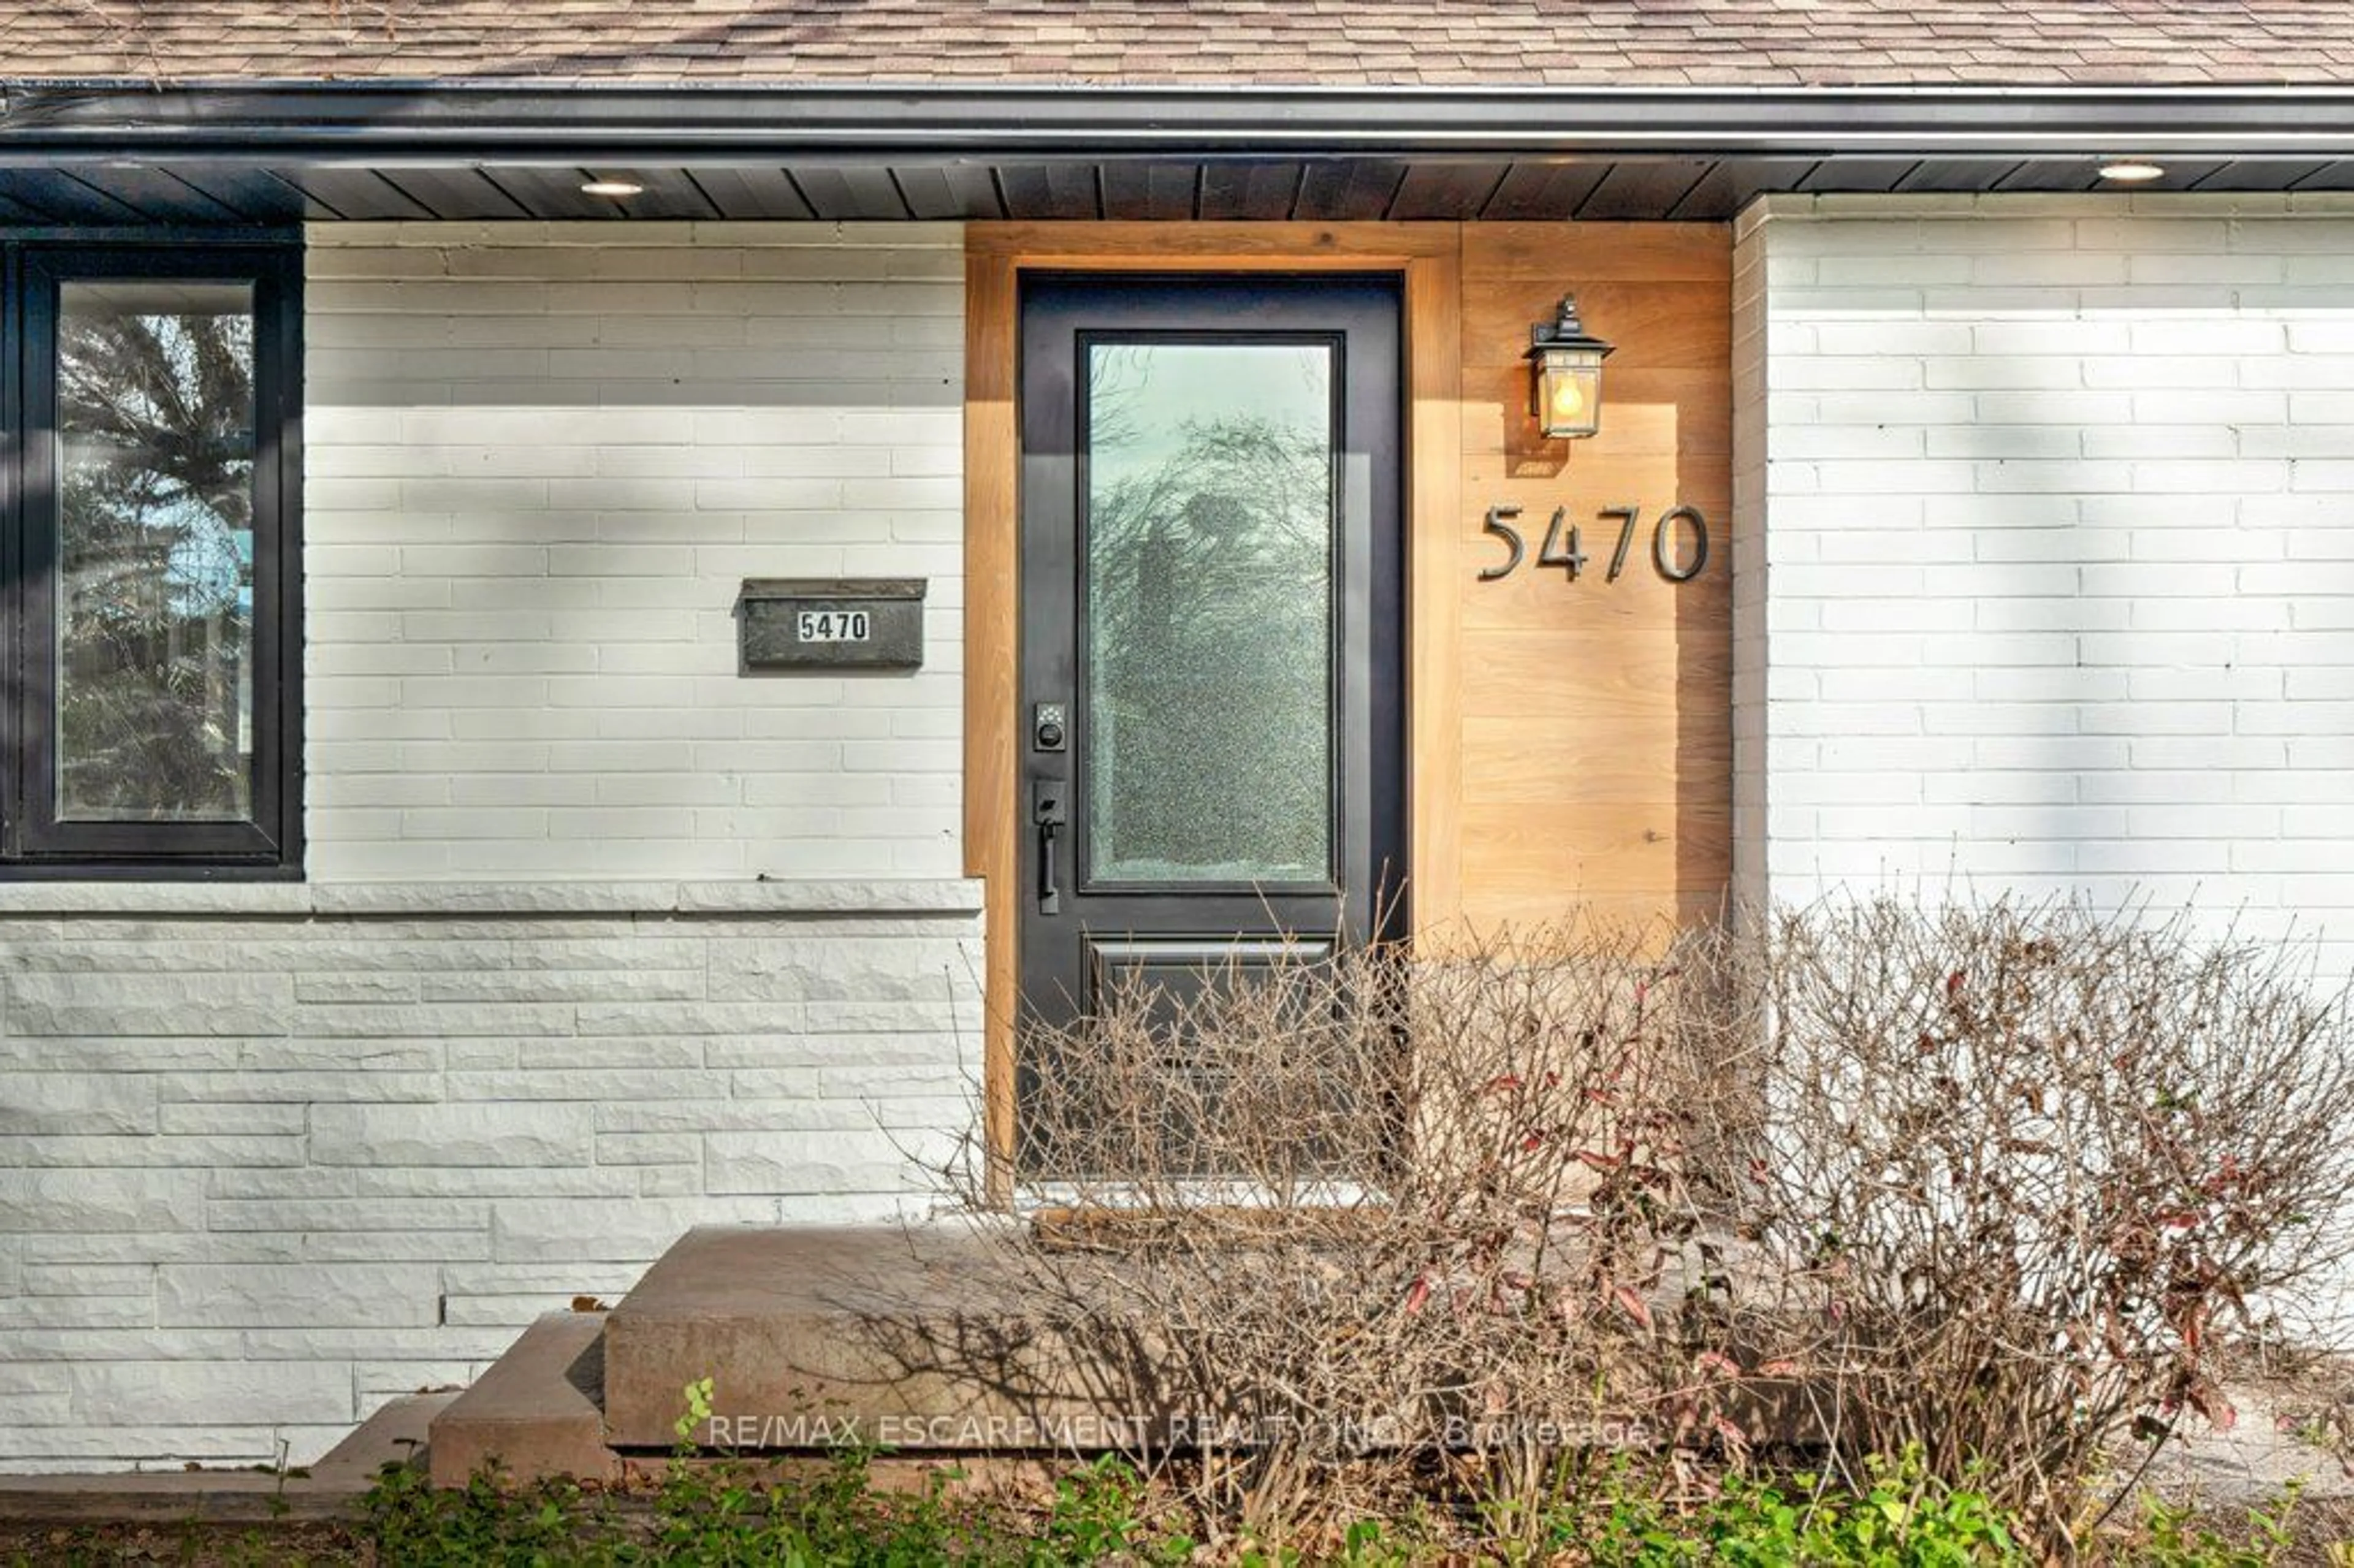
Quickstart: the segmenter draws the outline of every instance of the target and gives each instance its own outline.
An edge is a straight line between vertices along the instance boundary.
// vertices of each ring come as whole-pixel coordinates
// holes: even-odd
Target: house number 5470
[[[1678,505],[1661,514],[1652,527],[1650,554],[1655,569],[1668,581],[1681,583],[1696,577],[1707,563],[1710,541],[1706,519],[1695,506]],[[1581,524],[1569,524],[1566,506],[1554,509],[1536,558],[1537,567],[1559,567],[1573,582],[1580,577],[1589,559],[1581,542]],[[1507,554],[1502,563],[1479,570],[1479,580],[1494,581],[1507,577],[1522,565],[1528,552],[1522,534],[1511,520],[1522,515],[1521,505],[1500,503],[1488,508],[1482,530],[1502,541]],[[1638,507],[1622,506],[1600,509],[1594,516],[1618,520],[1619,525],[1606,569],[1606,581],[1615,581],[1622,575],[1640,516]]]

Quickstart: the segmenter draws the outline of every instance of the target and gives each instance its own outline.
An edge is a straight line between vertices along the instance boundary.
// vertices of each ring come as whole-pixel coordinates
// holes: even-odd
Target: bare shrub
[[[1717,948],[1723,987],[1755,1001],[1761,1027],[1714,1047],[1758,1085],[1757,1098],[1702,1101],[1712,1157],[1727,1218],[1747,1244],[1731,1287],[1693,1304],[1694,1333],[1712,1329],[1746,1391],[1777,1416],[1761,1426],[1822,1446],[1852,1479],[1865,1457],[1919,1449],[1940,1478],[1973,1483],[2055,1531],[2075,1517],[2105,1448],[2126,1431],[2161,1441],[2186,1409],[2227,1425],[2234,1416],[2212,1372],[2219,1337],[2313,1305],[2344,1280],[2354,1179],[2354,1035],[2342,1005],[2320,1001],[2285,953],[2201,939],[2191,921],[2105,915],[2077,902],[1919,905],[1862,898],[1775,915],[1752,937]]]
[[[1042,1213],[1019,1245],[1036,1311],[1055,1319],[1090,1396],[1109,1408],[1161,1417],[1135,1458],[1149,1466],[1180,1450],[1209,1518],[1278,1531],[1469,1453],[1532,1485],[1561,1450],[1620,1441],[1649,1412],[1625,1330],[1647,1330],[1690,1216],[1677,1171],[1681,1105],[1696,1086],[1679,1055],[1674,970],[1633,932],[1501,941],[1408,964],[1391,953],[1299,951],[1263,969],[1212,976],[1192,992],[1129,991],[1094,1017],[1025,1038],[1023,1181]]]
[[[1700,1483],[1776,1443],[1828,1458],[1830,1476],[1868,1484],[1867,1458],[1917,1450],[1930,1476],[1981,1489],[2061,1538],[2105,1447],[2130,1425],[2159,1441],[2184,1409],[2228,1421],[2210,1357],[2227,1327],[2284,1310],[2346,1265],[2354,1165],[2354,1032],[2274,956],[2200,942],[2189,923],[2107,918],[2073,904],[1924,906],[1861,899],[1674,936],[1577,929],[1405,955],[1305,948],[1269,966],[1114,996],[1097,1016],[1024,1033],[1019,1191],[1032,1224],[994,1224],[1035,1335],[1023,1354],[1057,1368],[1045,1393],[1138,1420],[1120,1444],[1139,1465],[1182,1478],[1208,1522],[1283,1536],[1405,1487],[1468,1488],[1527,1526],[1596,1452],[1632,1441]],[[999,1208],[967,1160],[959,1191],[977,1214]]]

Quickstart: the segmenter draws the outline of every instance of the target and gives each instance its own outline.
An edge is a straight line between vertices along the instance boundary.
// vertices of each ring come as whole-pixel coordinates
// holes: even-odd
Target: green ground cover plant
[[[515,1489],[484,1474],[464,1489],[435,1490],[417,1470],[390,1468],[366,1500],[366,1542],[381,1563],[532,1568],[558,1563],[588,1568],[659,1563],[726,1568],[925,1568],[937,1564],[1004,1565],[1008,1568],[1070,1568],[1111,1562],[1142,1564],[1186,1563],[1194,1552],[1191,1539],[1147,1528],[1140,1514],[1142,1484],[1117,1459],[1076,1467],[1056,1480],[1050,1495],[1018,1506],[1010,1499],[961,1492],[953,1468],[936,1469],[914,1490],[875,1485],[867,1452],[845,1450],[814,1478],[781,1478],[749,1464],[675,1465],[651,1492],[588,1492],[564,1481]]]
[[[558,1481],[515,1487],[487,1474],[464,1489],[435,1490],[415,1467],[387,1467],[355,1520],[221,1529],[192,1520],[178,1527],[0,1528],[0,1563],[14,1568],[174,1563],[198,1568],[280,1568],[358,1564],[382,1568],[1074,1568],[1100,1563],[1161,1568],[1193,1563],[1243,1568],[1967,1568],[2041,1563],[2017,1521],[1975,1489],[1949,1487],[1925,1472],[1917,1456],[1870,1464],[1868,1488],[1848,1492],[1818,1471],[1736,1478],[1703,1495],[1681,1495],[1672,1468],[1628,1455],[1592,1465],[1566,1459],[1551,1499],[1529,1521],[1515,1518],[1512,1499],[1439,1488],[1411,1508],[1278,1542],[1246,1534],[1213,1548],[1173,1527],[1183,1496],[1154,1489],[1116,1457],[1074,1466],[1044,1488],[971,1492],[950,1469],[911,1488],[878,1476],[874,1456],[845,1451],[813,1473],[785,1478],[750,1466],[678,1465],[651,1488],[598,1491]],[[2141,1568],[2354,1568],[2354,1517],[2323,1518],[2292,1490],[2250,1509],[2203,1512],[2143,1497],[2122,1523],[2086,1539],[2073,1561]]]

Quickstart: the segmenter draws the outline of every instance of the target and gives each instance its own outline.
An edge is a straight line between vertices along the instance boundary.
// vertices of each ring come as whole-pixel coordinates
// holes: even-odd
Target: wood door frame
[[[1403,290],[1405,602],[1406,621],[1406,859],[1417,927],[1447,922],[1459,905],[1460,705],[1453,654],[1458,643],[1457,529],[1461,456],[1460,228],[1453,223],[974,223],[966,228],[964,843],[966,874],[984,884],[983,1119],[991,1197],[1010,1202],[1015,1128],[1015,1019],[1019,980],[1018,854],[1022,829],[1019,736],[1019,299],[1023,270],[1232,273],[1334,270],[1396,273]]]

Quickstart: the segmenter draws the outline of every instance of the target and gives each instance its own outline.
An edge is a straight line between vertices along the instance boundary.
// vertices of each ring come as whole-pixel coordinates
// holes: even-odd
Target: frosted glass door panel
[[[1331,342],[1095,342],[1085,352],[1082,662],[1087,874],[1091,883],[1327,884],[1333,881],[1334,352]]]

